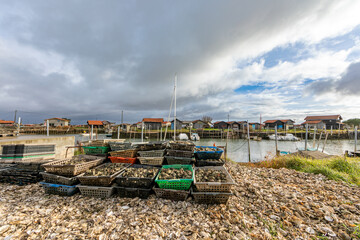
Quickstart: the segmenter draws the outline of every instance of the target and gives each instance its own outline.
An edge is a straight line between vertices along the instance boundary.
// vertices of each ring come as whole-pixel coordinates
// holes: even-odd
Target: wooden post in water
[[[322,137],[323,131],[321,131],[318,142],[317,149],[318,151],[320,143]]]
[[[91,125],[91,136],[90,140],[93,140],[93,125]]]
[[[331,126],[331,137],[333,134],[333,126]]]
[[[303,150],[307,151],[307,147],[308,137],[308,124],[306,124],[306,128],[305,139],[305,149]]]
[[[47,134],[48,137],[49,135],[49,120],[46,120]]]
[[[328,136],[328,133],[326,133],[326,134],[323,147],[322,151],[323,153],[326,145],[326,144]]]
[[[228,128],[226,139],[225,154],[225,160],[227,160],[228,145],[228,141],[229,127]]]
[[[144,136],[144,122],[142,122],[141,127],[141,142],[143,142]]]
[[[249,123],[247,120],[247,131],[248,145],[248,158],[249,162],[251,162],[250,147],[250,138],[249,127]]]
[[[117,139],[120,139],[120,126],[118,126]]]
[[[316,141],[316,137],[317,129],[315,126],[314,130],[313,143],[313,148],[315,148]]]
[[[276,152],[276,156],[278,156],[278,145],[277,130],[277,125],[276,123],[275,130],[275,142]]]
[[[160,140],[162,140],[162,126],[160,129]]]
[[[354,135],[355,139],[354,152],[354,156],[356,154],[357,150],[357,125],[355,128]]]
[[[96,128],[96,141],[98,138],[98,125]]]

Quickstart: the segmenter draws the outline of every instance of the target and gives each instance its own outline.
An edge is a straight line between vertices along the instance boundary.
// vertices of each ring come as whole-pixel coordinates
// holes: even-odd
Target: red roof
[[[98,120],[89,120],[87,121],[88,125],[101,125],[102,126],[103,125],[102,121]]]
[[[340,118],[340,120],[341,118],[342,120],[341,115],[326,115],[324,116],[308,116],[303,120],[336,120]]]
[[[217,124],[223,122],[227,124],[226,122],[222,121],[218,121],[213,124]]]
[[[163,118],[143,118],[142,122],[146,122],[157,123],[163,123],[164,122]]]
[[[320,120],[309,120],[311,121],[306,121],[301,124],[301,125],[310,124],[317,124],[323,122]]]
[[[282,119],[279,119],[275,120],[268,120],[263,123],[274,123],[278,121],[285,123],[289,121],[294,121],[290,119],[286,119],[280,120]]]
[[[14,122],[14,121],[0,120],[0,124],[13,124]]]

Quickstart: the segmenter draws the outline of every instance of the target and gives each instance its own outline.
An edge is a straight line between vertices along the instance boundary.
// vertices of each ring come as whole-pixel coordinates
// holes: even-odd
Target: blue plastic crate
[[[223,150],[218,148],[219,147],[207,146],[196,146],[194,152],[194,156],[195,154],[196,159],[200,160],[213,159],[220,159],[223,153]],[[214,151],[200,151],[199,148],[207,148],[214,149]]]
[[[79,192],[79,190],[76,185],[72,186],[56,184],[48,183],[44,182],[40,182],[40,183],[44,189],[45,193],[48,194],[52,194],[64,196],[71,196],[78,192]]]

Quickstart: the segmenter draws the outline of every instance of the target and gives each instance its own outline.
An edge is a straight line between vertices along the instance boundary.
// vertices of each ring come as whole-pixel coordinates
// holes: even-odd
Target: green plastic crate
[[[192,174],[192,178],[190,179],[181,179],[163,180],[159,180],[159,177],[161,173],[161,169],[155,180],[156,183],[158,184],[159,188],[166,189],[185,190],[189,190],[194,179],[194,172],[192,166],[193,165],[182,165],[176,164],[178,165],[168,165],[162,166],[162,169],[172,168],[179,169],[183,168],[186,169],[191,170]]]
[[[110,149],[109,147],[95,146],[85,146],[83,147],[85,154],[101,154],[108,153]]]

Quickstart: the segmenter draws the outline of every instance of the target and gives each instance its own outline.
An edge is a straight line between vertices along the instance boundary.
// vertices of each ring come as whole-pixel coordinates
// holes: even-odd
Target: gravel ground
[[[321,175],[308,174],[285,169],[278,169],[252,168],[231,163],[227,163],[227,167],[237,184],[233,191],[234,195],[226,205],[208,205],[196,204],[190,198],[186,201],[174,202],[169,200],[157,199],[153,195],[148,199],[128,199],[115,197],[103,200],[84,197],[78,194],[72,197],[62,197],[54,195],[45,195],[40,186],[36,184],[25,186],[17,186],[5,184],[0,184],[0,238],[7,239],[319,239],[360,239],[360,188],[343,183],[328,180]]]

